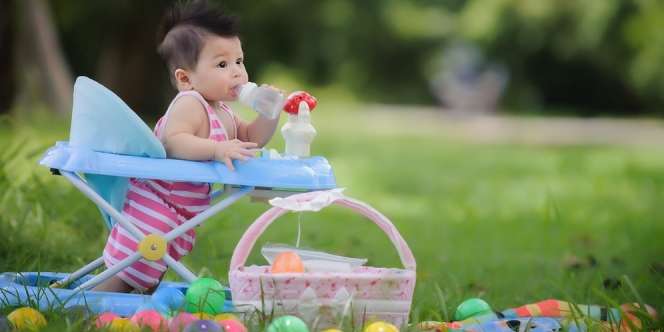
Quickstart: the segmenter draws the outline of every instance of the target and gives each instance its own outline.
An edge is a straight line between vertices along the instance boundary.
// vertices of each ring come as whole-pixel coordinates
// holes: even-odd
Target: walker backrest
[[[166,153],[162,144],[154,135],[149,127],[113,92],[91,79],[82,76],[77,78],[74,86],[73,107],[69,144],[73,148],[83,148],[101,152],[157,158],[166,158]],[[84,174],[85,178],[92,188],[119,211],[122,209],[126,192],[128,187],[128,178],[90,174]],[[113,220],[104,212],[100,210],[109,228],[114,224]]]

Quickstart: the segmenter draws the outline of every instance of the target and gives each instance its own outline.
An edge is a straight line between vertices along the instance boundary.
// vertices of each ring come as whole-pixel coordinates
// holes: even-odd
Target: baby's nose
[[[239,76],[243,75],[244,71],[244,70],[241,65],[237,65],[233,66],[233,70],[234,68],[233,74],[235,77],[239,77]]]

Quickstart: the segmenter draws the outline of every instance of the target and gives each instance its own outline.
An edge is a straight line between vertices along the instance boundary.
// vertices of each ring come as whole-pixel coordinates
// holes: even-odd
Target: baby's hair
[[[165,14],[158,33],[158,46],[157,51],[166,63],[171,74],[178,68],[191,70],[195,68],[206,36],[217,35],[223,37],[236,37],[240,34],[237,29],[237,18],[226,14],[220,9],[212,6],[205,0],[196,0],[178,3]]]

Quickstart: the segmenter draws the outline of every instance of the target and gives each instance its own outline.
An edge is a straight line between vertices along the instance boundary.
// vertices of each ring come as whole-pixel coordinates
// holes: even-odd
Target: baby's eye
[[[241,58],[240,58],[236,60],[236,64],[238,64],[238,65],[243,63],[243,59]]]
[[[226,68],[227,64],[226,61],[223,61],[219,63],[218,66],[218,67],[222,68]]]

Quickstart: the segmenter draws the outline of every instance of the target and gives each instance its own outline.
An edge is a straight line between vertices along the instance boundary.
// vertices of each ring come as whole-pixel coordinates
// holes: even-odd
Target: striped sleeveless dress
[[[122,213],[132,223],[144,234],[156,234],[163,235],[195,216],[209,207],[210,203],[209,195],[211,187],[208,183],[175,182],[158,180],[136,179],[131,179]],[[136,290],[144,291],[158,284],[167,267],[163,260],[151,261],[140,259],[116,275]],[[103,254],[105,265],[109,268],[128,256],[137,251],[138,243],[125,229],[116,223],[111,230]],[[215,112],[200,94],[195,91],[185,91],[180,93],[174,98],[165,114],[157,123],[153,133],[160,138],[168,118],[168,113],[174,102],[183,96],[192,96],[199,100],[204,106],[208,116],[210,132],[209,139],[220,141],[229,140],[229,135]],[[175,260],[179,260],[193,249],[195,238],[195,231],[191,229],[168,244],[168,252]],[[237,120],[231,109],[227,105],[220,103],[220,109],[232,118],[235,135],[237,132]]]

